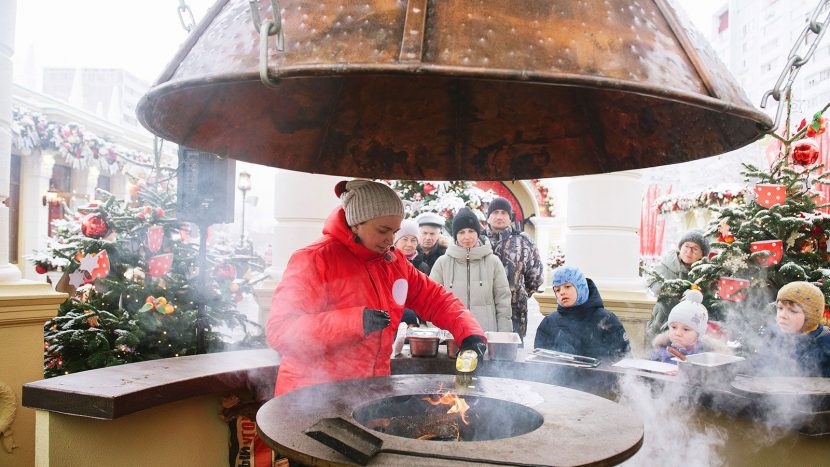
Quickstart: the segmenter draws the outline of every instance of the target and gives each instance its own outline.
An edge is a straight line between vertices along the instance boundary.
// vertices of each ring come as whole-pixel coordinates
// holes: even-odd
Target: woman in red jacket
[[[482,357],[486,344],[483,330],[461,302],[412,266],[403,254],[391,248],[404,214],[402,202],[395,192],[386,185],[366,180],[339,182],[334,190],[343,205],[335,209],[326,221],[322,238],[294,253],[287,266],[282,280],[274,293],[266,330],[269,344],[282,356],[275,389],[277,395],[309,385],[346,379],[389,375],[391,349],[404,308],[419,310],[420,318],[450,331],[462,350],[473,349]]]

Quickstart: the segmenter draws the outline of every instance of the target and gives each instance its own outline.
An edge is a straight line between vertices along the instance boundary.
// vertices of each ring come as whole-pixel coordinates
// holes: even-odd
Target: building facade
[[[759,0],[729,0],[713,15],[710,29],[707,35],[710,43],[746,92],[751,101],[759,106],[764,93],[772,88],[787,62],[789,54],[819,1]],[[826,37],[818,46],[809,62],[802,67],[793,86],[793,109],[797,122],[819,110],[830,101],[830,41]],[[765,110],[771,115],[775,114],[776,102],[770,99]],[[815,36],[810,34],[807,42],[812,41]],[[806,48],[803,43],[799,50],[805,52]]]

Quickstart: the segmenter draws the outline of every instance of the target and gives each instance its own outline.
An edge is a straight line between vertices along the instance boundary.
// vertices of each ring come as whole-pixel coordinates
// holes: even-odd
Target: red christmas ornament
[[[242,301],[243,297],[244,296],[240,293],[236,293],[238,294],[234,295],[234,301],[238,302]]]
[[[733,235],[729,234],[730,235],[722,235],[718,237],[718,242],[720,242],[730,244],[734,242],[735,241],[735,237]]]
[[[109,225],[97,214],[90,214],[82,220],[81,227],[82,233],[86,236],[92,238],[102,238],[109,232]]]
[[[36,264],[38,265],[35,265],[35,272],[38,274],[44,274],[49,271],[48,270],[46,267],[40,264]]]
[[[804,166],[808,166],[816,162],[819,157],[819,147],[815,140],[811,138],[804,138],[795,143],[792,148],[792,158],[794,163]]]
[[[741,292],[750,285],[749,280],[730,277],[721,277],[718,282],[717,296],[724,300],[735,302],[740,302],[746,298],[746,292]]]
[[[783,242],[780,240],[769,240],[765,241],[752,242],[749,250],[753,253],[763,251],[767,251],[771,253],[763,258],[758,257],[758,263],[765,267],[768,267],[779,263],[783,256]]]

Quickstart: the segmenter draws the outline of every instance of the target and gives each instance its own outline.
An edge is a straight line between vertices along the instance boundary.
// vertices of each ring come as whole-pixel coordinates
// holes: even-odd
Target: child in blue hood
[[[629,339],[619,319],[611,312],[605,309],[601,297],[592,280],[586,278],[578,268],[571,266],[563,266],[554,270],[552,285],[557,298],[558,310],[543,319],[537,330],[534,347],[570,353],[601,359],[618,360],[630,351]]]

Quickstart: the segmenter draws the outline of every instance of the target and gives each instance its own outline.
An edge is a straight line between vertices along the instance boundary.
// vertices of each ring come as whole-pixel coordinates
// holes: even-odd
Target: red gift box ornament
[[[148,263],[148,270],[146,274],[152,277],[161,277],[169,273],[172,268],[173,254],[171,253],[160,255],[158,255],[151,258]]]
[[[763,184],[759,184],[754,187],[754,191],[757,195],[756,202],[760,205],[766,208],[769,208],[773,206],[785,204],[787,198],[785,185]]]
[[[164,230],[162,226],[158,225],[153,226],[148,228],[147,233],[147,246],[150,251],[154,253],[158,252],[161,248],[163,243],[164,237]]]
[[[721,277],[718,282],[719,288],[718,286],[717,296],[724,300],[735,302],[740,302],[746,298],[746,293],[745,289],[749,287],[750,281],[745,279],[741,279],[732,277]]]
[[[768,251],[770,254],[764,258],[758,258],[759,263],[764,267],[768,267],[779,263],[783,256],[783,242],[780,240],[768,240],[764,241],[752,242],[750,246],[750,251],[754,253],[762,251]]]
[[[107,250],[101,250],[96,256],[97,263],[95,268],[90,271],[90,275],[93,280],[97,278],[102,278],[107,276],[110,270],[110,262],[108,258]]]

